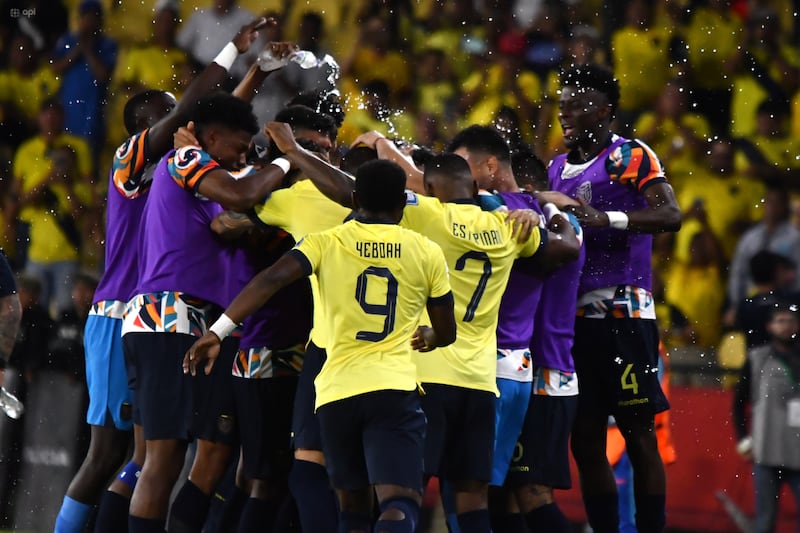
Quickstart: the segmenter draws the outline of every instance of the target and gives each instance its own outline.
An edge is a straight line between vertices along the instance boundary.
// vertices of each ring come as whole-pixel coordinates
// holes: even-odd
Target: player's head
[[[195,135],[204,150],[226,170],[238,170],[246,166],[246,155],[250,147],[253,135],[258,132],[258,123],[250,104],[225,92],[215,92],[200,101],[192,116],[195,126]]]
[[[375,149],[365,146],[355,146],[347,151],[342,157],[339,167],[341,170],[355,176],[358,169],[364,164],[378,159],[378,155]]]
[[[151,127],[167,115],[175,108],[176,102],[175,98],[171,93],[158,90],[146,90],[131,97],[126,104],[123,113],[123,119],[125,127],[130,136],[145,129]]]
[[[44,100],[41,105],[37,118],[37,124],[39,129],[39,133],[47,137],[51,137],[62,132],[64,128],[64,108],[60,101],[55,97],[51,97]]]
[[[472,125],[456,134],[449,144],[447,150],[464,158],[467,162],[473,177],[477,182],[479,187],[483,189],[494,189],[493,181],[501,165],[510,166],[511,156],[509,147],[504,137],[493,126]]]
[[[789,289],[794,282],[796,277],[796,264],[789,258],[768,250],[763,250],[756,253],[749,261],[750,273],[753,283],[757,285],[772,287],[776,289]]]
[[[561,74],[561,93],[559,97],[559,120],[562,127],[565,146],[571,150],[580,147],[587,148],[605,141],[609,126],[614,117],[619,102],[620,94],[619,84],[610,70],[598,65],[588,64],[574,67]]]
[[[800,331],[800,317],[798,317],[798,306],[793,303],[780,301],[771,309],[769,321],[766,328],[773,341],[785,345],[793,344],[797,342]]]
[[[521,151],[512,155],[512,166],[515,178],[519,186],[529,191],[545,191],[549,189],[549,182],[545,163],[531,151]]]
[[[319,113],[304,105],[293,105],[282,110],[275,116],[275,121],[288,123],[291,127],[295,137],[300,145],[307,149],[322,155],[326,160],[330,160],[330,153],[335,149],[336,143],[337,129],[333,118],[323,113]],[[270,155],[279,153],[272,142],[269,149]]]
[[[356,173],[355,189],[353,195],[354,206],[364,215],[380,215],[389,217],[393,222],[399,222],[406,202],[406,173],[398,164],[385,160],[375,160],[366,162],[359,167]]]
[[[324,93],[316,90],[301,92],[289,100],[286,104],[287,107],[298,105],[302,105],[310,108],[320,113],[330,116],[334,121],[337,128],[340,128],[345,118],[345,113],[338,95],[333,92]]]
[[[464,158],[456,154],[449,153],[432,156],[425,164],[424,177],[426,192],[429,196],[433,196],[444,202],[472,198],[477,195],[477,185],[470,171],[470,167]]]

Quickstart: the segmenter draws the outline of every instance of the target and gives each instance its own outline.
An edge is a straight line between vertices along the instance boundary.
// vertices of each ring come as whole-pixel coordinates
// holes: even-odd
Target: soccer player
[[[121,340],[122,316],[125,304],[132,294],[137,280],[136,247],[141,215],[150,185],[154,164],[172,147],[172,136],[202,96],[226,80],[231,61],[248,49],[267,20],[259,18],[242,28],[226,48],[227,54],[220,54],[187,89],[183,99],[177,105],[173,96],[161,91],[146,91],[131,98],[124,109],[123,120],[130,136],[116,151],[110,174],[106,225],[105,272],[99,283],[84,333],[87,378],[90,400],[86,421],[91,425],[91,441],[87,456],[67,491],[54,527],[57,533],[77,532],[84,528],[92,507],[98,500],[109,479],[124,461],[133,420],[133,410]],[[121,531],[127,521],[128,500],[135,484],[144,459],[144,443],[139,433],[134,457],[123,469],[104,496],[96,526],[98,531]]]
[[[167,155],[157,166],[143,216],[139,255],[139,279],[123,325],[123,339],[136,379],[135,386],[147,449],[145,462],[131,501],[129,527],[132,532],[163,530],[170,490],[180,471],[187,440],[192,436],[198,438],[198,455],[208,454],[203,466],[195,463],[190,481],[195,489],[192,505],[184,504],[189,514],[200,515],[207,509],[209,495],[224,472],[235,431],[228,367],[206,380],[189,380],[177,369],[181,354],[230,300],[227,285],[219,282],[228,272],[223,246],[214,236],[209,224],[224,208],[246,210],[263,198],[283,180],[285,169],[273,163],[254,174],[237,180],[229,173],[244,167],[252,136],[259,129],[249,104],[227,93],[217,93],[202,99],[192,115],[201,147],[186,147]]]
[[[658,335],[651,289],[652,233],[678,230],[682,216],[657,156],[643,143],[618,137],[609,129],[619,101],[619,85],[609,70],[592,64],[573,68],[562,75],[559,102],[559,117],[568,153],[555,158],[548,169],[552,191],[539,197],[573,213],[585,229],[586,259],[579,286],[573,354],[581,388],[572,436],[572,450],[578,466],[584,502],[591,527],[599,533],[618,531],[617,496],[615,482],[606,456],[605,439],[608,414],[613,414],[624,437],[634,471],[637,529],[655,533],[665,526],[665,476],[654,429],[654,415],[669,408],[658,381]]]
[[[423,233],[442,246],[451,273],[459,330],[457,342],[443,351],[440,359],[417,357],[418,377],[426,391],[423,404],[429,423],[426,441],[426,473],[451,481],[455,491],[459,526],[464,533],[489,530],[487,491],[491,476],[492,450],[494,441],[496,341],[495,332],[500,298],[515,257],[532,255],[544,240],[549,243],[543,256],[569,258],[579,251],[573,228],[560,227],[557,234],[544,233],[535,226],[527,238],[518,243],[504,214],[483,212],[475,200],[475,186],[466,160],[454,154],[444,154],[427,160],[425,167],[425,187],[432,198],[410,194],[401,225]],[[280,149],[327,195],[343,205],[350,205],[351,180],[337,169],[313,157],[297,145],[284,125],[269,123],[267,130]]]
[[[328,468],[341,505],[340,531],[370,531],[373,485],[382,511],[373,531],[413,533],[421,501],[425,423],[417,390],[417,372],[411,356],[412,349],[427,352],[454,342],[456,331],[453,303],[444,257],[440,248],[426,238],[398,226],[406,200],[404,171],[391,162],[375,161],[364,164],[358,171],[352,200],[357,212],[355,219],[329,231],[307,235],[295,248],[270,268],[254,278],[201,340],[192,345],[184,360],[184,370],[195,372],[197,364],[208,355],[205,372],[210,372],[222,341],[237,324],[266,301],[280,288],[304,276],[316,274],[319,282],[319,305],[323,307],[326,321],[328,358],[315,382],[317,393],[316,403]],[[433,327],[416,325],[426,308]]]

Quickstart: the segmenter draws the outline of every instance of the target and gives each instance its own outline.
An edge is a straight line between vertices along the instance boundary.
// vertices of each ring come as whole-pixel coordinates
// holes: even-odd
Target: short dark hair
[[[345,113],[340,100],[336,94],[332,93],[327,93],[311,90],[299,94],[290,99],[286,104],[287,107],[302,105],[318,112],[329,116],[333,119],[337,128],[341,127],[345,117]]]
[[[386,160],[373,160],[365,163],[359,167],[356,174],[355,189],[360,206],[367,211],[376,212],[388,212],[400,208],[404,205],[405,199],[406,173],[400,166],[393,162]]]
[[[766,284],[776,281],[778,269],[781,267],[791,269],[796,267],[795,263],[790,259],[780,254],[775,253],[768,250],[762,250],[752,256],[749,262],[750,272],[751,277],[754,283],[759,284]]]
[[[350,149],[342,156],[340,164],[340,169],[345,172],[355,175],[358,169],[365,163],[378,159],[378,155],[376,150],[367,146],[357,146]]]
[[[594,90],[606,96],[612,109],[612,115],[616,112],[620,98],[620,89],[618,81],[611,70],[604,66],[593,64],[585,64],[571,68],[561,73],[561,87],[571,86],[581,89],[589,89]]]
[[[537,190],[549,190],[549,180],[546,165],[540,158],[530,151],[521,151],[512,154],[511,164],[515,179],[520,186],[529,185],[533,186]]]
[[[251,135],[255,135],[259,130],[258,122],[249,103],[223,91],[217,91],[200,100],[192,115],[198,138],[203,129],[211,125],[218,125],[234,131],[245,131]]]
[[[432,156],[425,164],[425,178],[432,174],[445,176],[455,180],[467,179],[472,180],[470,168],[466,160],[462,157],[456,154],[446,152],[439,155]]]
[[[495,157],[499,160],[505,162],[510,163],[511,159],[511,153],[508,144],[503,136],[493,126],[473,125],[462,130],[455,135],[447,147],[447,151],[452,152],[460,148],[464,148],[472,152],[482,152]]]
[[[314,111],[315,110],[304,105],[293,105],[282,110],[275,116],[275,121],[287,123],[294,129],[305,129],[319,132],[327,136],[333,141],[337,138],[337,128],[333,118],[326,114]]]
[[[166,91],[150,89],[136,94],[129,99],[124,108],[123,113],[123,123],[129,135],[132,135],[138,132],[138,114],[140,110],[150,102],[160,97],[170,95]]]

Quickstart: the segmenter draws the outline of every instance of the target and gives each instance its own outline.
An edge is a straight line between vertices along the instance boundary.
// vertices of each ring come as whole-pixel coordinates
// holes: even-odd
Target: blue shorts
[[[425,442],[425,473],[450,481],[480,481],[487,482],[491,480],[494,440],[495,394],[491,392],[441,384],[423,383],[422,387],[425,392],[421,400],[422,406],[428,421],[427,436]]]
[[[132,397],[128,384],[128,374],[126,368],[121,331],[123,320],[100,315],[89,315],[85,326],[84,339],[87,383],[89,395],[89,406],[87,412],[87,423],[94,426],[112,427],[129,432],[133,426]]]
[[[327,358],[326,350],[317,346],[310,341],[305,352],[303,364],[298,380],[294,403],[292,423],[292,444],[294,449],[316,450],[321,452],[322,446],[319,423],[315,410],[316,396],[314,382]]]
[[[317,409],[327,469],[334,489],[357,490],[378,484],[393,484],[422,492],[423,472],[423,457],[426,422],[417,391],[380,390],[366,393],[325,404]]]
[[[503,486],[521,431],[531,396],[532,383],[515,381],[498,377],[497,384],[501,396],[496,400],[495,419],[495,431],[494,454],[492,473],[491,486]]]

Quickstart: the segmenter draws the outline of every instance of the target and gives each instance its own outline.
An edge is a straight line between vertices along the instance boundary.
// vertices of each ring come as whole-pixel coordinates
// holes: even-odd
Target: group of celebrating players
[[[254,148],[252,138],[260,129],[248,100],[270,73],[255,64],[232,94],[218,91],[237,55],[246,52],[267,20],[259,19],[242,29],[187,89],[180,103],[161,91],[142,92],[127,103],[124,118],[130,137],[117,149],[110,174],[105,269],[85,331],[92,439],[88,456],[68,490],[56,523],[56,532],[82,531],[98,502],[95,531],[202,531],[214,493],[231,462],[240,456],[230,520],[242,531],[289,531],[285,501],[291,496],[303,532],[413,532],[418,525],[423,488],[432,475],[439,478],[452,532],[567,532],[570,526],[553,499],[553,490],[570,487],[568,452],[570,433],[589,522],[596,532],[618,531],[615,482],[605,456],[606,425],[611,414],[625,437],[634,472],[638,531],[655,532],[665,528],[665,480],[653,426],[653,415],[669,407],[658,382],[658,336],[650,287],[652,233],[678,230],[681,215],[657,157],[645,144],[610,132],[620,92],[612,73],[601,67],[581,64],[563,74],[558,113],[568,153],[515,178],[508,145],[496,128],[474,125],[456,134],[444,153],[413,159],[380,134],[368,132],[334,165],[337,120],[325,111],[325,100],[301,94],[264,127],[270,146]],[[188,478],[169,504],[190,441],[197,445]],[[270,43],[273,57],[286,58],[295,50],[290,43]],[[136,441],[133,457],[124,465],[130,428]],[[553,190],[534,190],[535,177]]]

